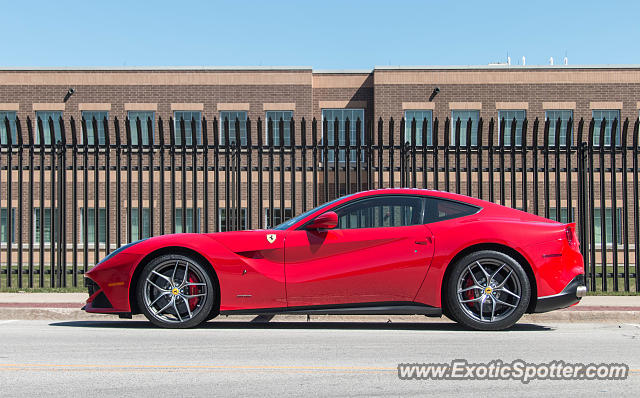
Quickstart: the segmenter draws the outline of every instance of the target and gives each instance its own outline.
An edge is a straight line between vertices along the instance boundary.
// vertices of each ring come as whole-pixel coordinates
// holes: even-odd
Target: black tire
[[[150,322],[157,326],[164,328],[193,328],[209,320],[211,315],[217,313],[214,309],[217,285],[205,265],[190,257],[179,254],[167,254],[153,259],[145,266],[139,276],[136,291],[136,298],[140,309]],[[166,308],[166,311],[159,311],[160,307]],[[194,307],[190,308],[194,302]]]
[[[444,306],[449,317],[468,328],[478,330],[502,330],[513,326],[522,316],[528,307],[531,295],[531,286],[527,275],[521,264],[511,257],[501,252],[489,250],[483,250],[468,254],[455,263],[446,283],[445,300]]]

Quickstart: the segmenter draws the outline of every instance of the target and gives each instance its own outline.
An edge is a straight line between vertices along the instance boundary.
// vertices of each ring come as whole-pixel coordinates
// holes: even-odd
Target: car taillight
[[[565,230],[566,236],[567,241],[572,248],[577,248],[579,244],[575,232],[575,226],[571,225],[568,225]]]

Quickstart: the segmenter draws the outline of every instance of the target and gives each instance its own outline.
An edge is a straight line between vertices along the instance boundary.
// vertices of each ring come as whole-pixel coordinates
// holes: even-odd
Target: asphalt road
[[[640,390],[640,325],[605,323],[520,324],[507,332],[471,332],[445,321],[400,323],[364,322],[238,322],[230,318],[210,322],[203,328],[191,330],[161,330],[141,320],[123,321],[107,318],[103,321],[0,321],[0,397],[47,396],[258,396],[264,397],[290,395],[325,396],[401,396],[431,394],[465,396],[511,396],[518,394],[550,396],[590,396],[596,393],[636,396]],[[535,380],[525,385],[518,381],[473,381],[399,380],[397,370],[398,363],[448,362],[460,358],[473,362],[487,362],[499,358],[506,363],[519,358],[531,363],[558,360],[569,362],[626,362],[633,371],[625,381],[557,381]]]

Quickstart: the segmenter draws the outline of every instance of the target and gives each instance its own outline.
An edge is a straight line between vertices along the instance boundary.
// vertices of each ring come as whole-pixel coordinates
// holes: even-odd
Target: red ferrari
[[[496,330],[511,327],[524,313],[544,312],[571,306],[585,295],[583,264],[574,224],[564,224],[474,198],[444,192],[415,189],[382,189],[349,195],[322,205],[271,229],[203,234],[177,234],[154,237],[125,245],[111,253],[86,274],[90,296],[84,308],[87,312],[113,314],[125,317],[141,312],[155,325],[170,328],[194,327],[221,314],[417,314],[431,316],[445,315],[471,329]]]

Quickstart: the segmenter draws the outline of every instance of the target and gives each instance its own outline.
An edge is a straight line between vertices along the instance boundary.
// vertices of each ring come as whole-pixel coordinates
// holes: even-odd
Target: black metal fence
[[[471,121],[429,120],[327,121],[254,121],[182,120],[124,120],[35,120],[27,120],[4,121],[6,133],[0,153],[0,200],[2,211],[0,238],[0,288],[79,286],[82,274],[111,251],[125,243],[149,236],[177,232],[209,232],[267,227],[343,194],[384,187],[418,187],[462,193],[577,225],[590,290],[639,292],[637,264],[639,246],[638,137],[639,121],[590,121],[532,121]],[[521,137],[509,138],[510,132],[521,132]]]

